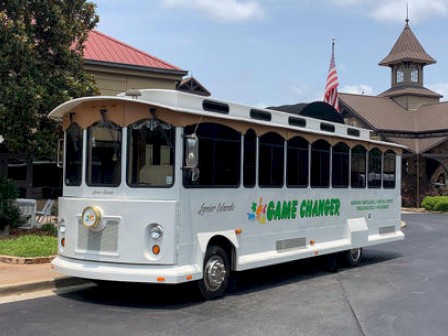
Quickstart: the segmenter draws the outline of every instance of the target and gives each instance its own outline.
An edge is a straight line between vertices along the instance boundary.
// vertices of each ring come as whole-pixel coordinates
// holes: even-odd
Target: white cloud
[[[444,17],[448,16],[448,0],[361,0],[331,0],[336,6],[355,8],[365,12],[368,15],[379,21],[399,22],[403,22],[406,16],[406,10],[408,4],[409,6],[409,19],[413,22],[420,22],[428,20],[434,17]]]
[[[409,3],[409,17],[412,22],[420,22],[425,21],[433,17],[444,17],[448,15],[448,1],[444,0],[415,0]],[[389,1],[380,5],[373,11],[372,16],[376,19],[382,21],[401,21],[404,15],[397,15],[397,13],[404,12],[406,4],[406,1],[402,0],[396,0],[394,1]]]
[[[209,16],[221,22],[240,22],[263,19],[264,14],[263,10],[257,0],[161,0],[163,5],[173,8],[177,8],[192,9]]]
[[[291,97],[294,102],[309,102],[322,100],[324,92],[324,86],[320,89],[316,89],[314,86],[305,84],[299,84],[297,85],[291,85],[288,90],[290,94],[293,97]]]
[[[340,88],[339,91],[340,92],[354,94],[370,95],[374,95],[374,91],[373,88],[367,85],[361,84],[357,85],[346,85]]]
[[[448,83],[437,83],[433,84],[428,84],[427,87],[432,90],[444,96],[442,99],[443,101],[447,101],[448,99]]]

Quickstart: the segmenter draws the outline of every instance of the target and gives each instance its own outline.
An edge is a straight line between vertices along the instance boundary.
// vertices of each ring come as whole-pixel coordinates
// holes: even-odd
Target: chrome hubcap
[[[204,273],[204,281],[206,288],[210,291],[215,291],[219,289],[223,283],[225,279],[226,273],[224,262],[222,258],[218,256],[214,256],[208,260],[205,266]]]
[[[352,249],[351,252],[351,256],[352,260],[357,261],[358,261],[361,255],[361,249]]]

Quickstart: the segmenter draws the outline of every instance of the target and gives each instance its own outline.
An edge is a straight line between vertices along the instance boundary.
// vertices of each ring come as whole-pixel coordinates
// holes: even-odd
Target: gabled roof
[[[407,131],[416,132],[418,128],[415,121],[415,111],[411,110],[406,110],[393,100],[386,97],[339,93],[339,100],[353,113],[360,117],[369,127],[375,130],[392,130],[402,132]]]
[[[448,137],[444,137],[424,138],[420,139],[414,138],[406,138],[390,137],[386,137],[387,140],[408,147],[408,150],[414,153],[419,154],[428,151],[442,143],[448,140]]]
[[[375,131],[384,133],[389,140],[409,147],[410,150],[416,153],[422,153],[432,148],[448,138],[446,135],[448,131],[448,102],[422,106],[419,110],[408,110],[402,107],[392,99],[386,97],[339,93],[340,105],[361,120],[369,127]],[[400,134],[405,137],[399,137]]]
[[[88,62],[90,61],[111,64],[118,64],[143,68],[159,69],[171,72],[171,71],[185,75],[187,72],[169,63],[131,46],[124,43],[96,30],[92,30],[89,34],[88,38],[84,45],[84,60]]]
[[[176,86],[177,90],[203,96],[211,96],[211,93],[198,81],[192,76],[185,78]]]
[[[410,28],[408,20],[406,22],[404,29],[397,40],[393,47],[389,53],[379,64],[383,66],[389,66],[400,63],[405,62],[412,62],[426,65],[436,63],[436,60],[429,55],[424,49]]]

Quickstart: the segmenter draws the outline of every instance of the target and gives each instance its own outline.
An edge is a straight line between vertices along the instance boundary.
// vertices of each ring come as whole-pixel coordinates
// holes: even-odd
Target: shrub
[[[12,228],[20,226],[21,222],[20,212],[17,206],[13,202],[18,196],[18,190],[13,182],[5,178],[0,176],[0,231],[4,230],[9,224]]]
[[[426,209],[426,210],[443,211],[448,211],[448,196],[426,196],[422,202],[422,207]]]
[[[437,196],[437,200],[435,206],[434,205],[434,210],[439,211],[448,211],[448,196]]]
[[[49,223],[47,224],[43,224],[41,227],[41,231],[45,234],[47,234],[53,236],[57,236],[57,227],[53,224]]]
[[[422,203],[422,207],[426,209],[427,210],[434,210],[434,208],[436,201],[436,197],[431,196],[427,196],[423,199]]]

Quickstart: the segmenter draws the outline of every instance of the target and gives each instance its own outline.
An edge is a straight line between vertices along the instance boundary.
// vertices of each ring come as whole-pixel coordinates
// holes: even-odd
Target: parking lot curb
[[[50,289],[60,289],[66,287],[89,283],[84,279],[73,277],[62,277],[58,278],[47,280],[23,283],[12,285],[0,285],[0,296],[4,296],[8,295],[24,293]]]
[[[25,257],[19,257],[3,255],[0,255],[0,262],[14,264],[33,264],[50,263],[55,257],[56,256],[42,257],[35,257],[31,258]]]

